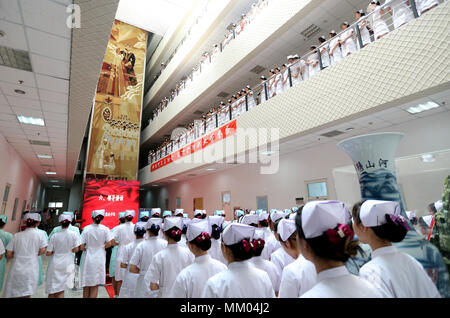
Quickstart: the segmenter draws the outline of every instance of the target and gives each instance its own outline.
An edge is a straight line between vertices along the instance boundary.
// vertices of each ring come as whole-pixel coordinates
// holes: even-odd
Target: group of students
[[[356,30],[347,22],[341,23],[341,33],[338,34],[335,30],[329,32],[328,39],[324,36],[319,37],[317,45],[312,45],[308,54],[301,58],[297,54],[288,56],[286,63],[269,71],[269,77],[261,76],[259,85],[255,91],[248,85],[229,99],[227,103],[222,101],[218,107],[214,107],[198,121],[186,125],[186,131],[178,134],[174,140],[167,139],[158,147],[149,151],[148,156],[148,163],[151,164],[157,161],[219,127],[259,104],[282,93],[289,88],[300,82],[308,79],[324,69],[335,64],[344,58],[359,50],[361,46],[365,47],[372,42],[388,34],[390,30],[385,18],[386,14],[391,14],[395,30],[415,18],[413,11],[408,1],[398,0],[389,0],[382,6],[379,1],[370,1],[366,12],[372,13],[368,18],[363,10],[356,11],[354,16],[361,35],[361,41],[359,45]],[[418,15],[420,15],[439,5],[438,0],[415,0]],[[167,105],[170,99],[165,98],[157,108],[156,113],[159,114]]]
[[[234,221],[225,221],[224,211],[217,211],[209,217],[204,210],[195,210],[193,219],[189,219],[182,209],[161,213],[160,209],[142,212],[138,223],[132,224],[135,212],[131,210],[120,213],[120,224],[112,230],[101,224],[105,214],[104,210],[92,211],[93,223],[85,228],[80,236],[75,229],[69,229],[72,216],[69,212],[60,215],[60,228],[55,230],[48,240],[38,228],[39,213],[25,214],[27,229],[8,238],[0,229],[0,283],[6,267],[4,258],[6,237],[6,257],[13,260],[6,281],[4,297],[29,297],[35,293],[39,278],[39,256],[45,254],[51,257],[46,274],[46,291],[50,297],[64,297],[64,290],[73,285],[73,253],[81,249],[83,253],[80,269],[80,281],[84,297],[97,297],[98,285],[105,285],[106,269],[106,248],[117,246],[115,256],[111,258],[110,275],[114,276],[116,297],[127,298],[257,298],[288,297],[337,298],[366,297],[371,298],[440,297],[438,290],[420,263],[412,257],[397,250],[392,244],[403,240],[409,229],[408,221],[401,215],[399,203],[390,201],[367,200],[354,205],[350,213],[341,201],[312,201],[299,208],[265,211],[259,210],[248,213],[236,209]],[[365,263],[356,274],[349,272],[345,264],[362,250],[360,242],[369,245],[372,250],[371,260]],[[2,218],[3,225],[7,222]]]
[[[209,64],[213,62],[216,58],[230,43],[232,41],[243,32],[246,28],[261,12],[264,9],[268,6],[270,0],[259,0],[252,4],[250,11],[246,14],[242,14],[239,22],[230,24],[231,28],[226,30],[225,39],[219,44],[215,44],[210,52],[203,53],[200,61],[195,65],[190,73],[178,83],[176,85],[174,89],[172,89],[170,95],[162,99],[156,107],[152,114],[151,118],[149,120],[149,124],[157,117],[160,115],[163,110],[167,107],[169,103],[173,101],[183,90],[192,85],[198,76]],[[159,77],[168,63],[161,63],[161,70],[157,77]]]

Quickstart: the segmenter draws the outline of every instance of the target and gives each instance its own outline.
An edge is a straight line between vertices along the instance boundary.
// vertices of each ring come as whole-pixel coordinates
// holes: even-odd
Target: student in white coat
[[[375,287],[384,297],[395,298],[440,298],[440,295],[436,287],[420,263],[411,256],[397,250],[392,244],[402,241],[409,230],[408,222],[400,214],[401,209],[397,202],[389,201],[368,200],[361,204],[356,204],[352,211],[353,221],[353,228],[360,241],[369,244],[372,250],[371,261],[363,265],[359,271],[359,275]]]
[[[379,1],[372,1],[369,3],[368,10],[370,12],[374,12],[371,16],[371,23],[370,23],[373,29],[374,33],[374,37],[376,40],[379,39],[389,33],[390,31],[388,26],[384,20],[383,15],[385,14],[385,10],[381,8],[381,5]]]
[[[362,42],[363,47],[364,47],[371,43],[371,39],[370,32],[369,32],[371,29],[366,18],[365,19],[365,14],[363,10],[359,10],[355,12],[355,19],[359,28],[361,36]]]
[[[73,277],[75,274],[74,257],[72,253],[78,252],[81,241],[80,235],[73,231],[69,230],[69,226],[72,221],[72,215],[63,213],[59,217],[59,222],[61,225],[61,230],[50,237],[46,255],[51,257],[47,270],[46,281],[46,293],[49,295],[48,298],[64,298],[64,289],[73,288]]]
[[[439,2],[436,0],[416,0],[416,4],[419,15],[421,15],[426,12],[430,10],[439,5]]]
[[[322,36],[318,38],[318,41],[320,48],[319,48],[321,56],[322,64],[323,68],[326,68],[331,65],[330,64],[329,45],[329,44],[325,42],[327,41],[325,37],[326,36]]]
[[[253,242],[254,246],[253,256],[249,261],[256,267],[266,272],[271,280],[274,291],[277,297],[280,285],[280,278],[277,267],[273,263],[268,260],[263,258],[262,253],[264,251],[265,245],[264,234],[265,236],[264,230],[260,228],[256,229]]]
[[[377,290],[365,280],[349,273],[344,264],[349,258],[356,255],[358,246],[358,241],[354,239],[354,234],[348,223],[349,219],[349,215],[344,203],[336,201],[313,201],[306,204],[296,218],[296,224],[298,235],[298,245],[301,253],[305,258],[313,263],[318,274],[316,285],[311,289],[302,295],[303,298],[379,298],[381,296]]]
[[[133,255],[138,245],[144,241],[144,236],[146,232],[146,222],[138,222],[134,227],[135,240],[127,245],[126,246],[121,256],[120,263],[121,261],[121,268],[125,268],[125,273],[122,285],[120,291],[119,298],[135,298],[135,293],[138,277],[140,275],[129,270],[131,266],[130,262]]]
[[[400,27],[410,21],[414,19],[414,15],[411,9],[408,5],[406,0],[400,1],[388,0],[385,4],[391,3],[387,8],[387,10],[391,13],[393,20],[394,28],[396,29]]]
[[[276,69],[275,67],[275,80],[274,84],[275,96],[278,95],[280,95],[284,90],[283,77],[283,73],[282,75],[281,70],[278,66]]]
[[[267,82],[268,97],[269,99],[275,96],[276,94],[276,88],[275,84],[276,80],[275,71],[276,70],[272,69],[269,72],[269,78]]]
[[[282,272],[278,298],[298,298],[313,287],[315,285],[317,273],[314,264],[304,258],[302,254],[299,253],[299,255],[295,261],[285,267]],[[295,222],[284,223],[284,228],[279,230],[281,237],[291,236],[296,235],[298,244],[298,239]],[[291,214],[290,217],[294,216],[295,219],[296,214]]]
[[[267,248],[266,252],[269,256],[269,261],[271,256],[277,249],[281,248],[281,245],[278,239],[277,233],[277,229],[278,221],[283,218],[284,218],[285,214],[280,210],[272,210],[268,219],[269,227],[271,231],[272,235],[268,234],[268,232],[265,238],[265,249]]]
[[[168,242],[167,247],[153,256],[150,266],[145,276],[145,280],[150,282],[150,290],[154,291],[158,291],[158,298],[166,298],[170,296],[176,278],[180,271],[189,265],[194,261],[194,255],[186,248],[179,246],[178,243],[181,238],[182,219],[177,217],[167,217],[164,221],[163,228],[165,236]]]
[[[39,276],[39,256],[45,254],[48,243],[44,236],[36,229],[40,219],[40,215],[36,213],[28,213],[23,216],[26,223],[26,230],[16,233],[6,247],[6,256],[8,260],[13,260],[6,279],[4,297],[7,298],[28,298],[36,292]]]
[[[308,78],[312,77],[314,75],[320,71],[319,58],[318,59],[317,47],[314,45],[310,47],[310,53],[308,56],[306,63],[308,70]]]
[[[247,85],[245,89],[246,97],[247,95],[248,110],[249,110],[256,106],[256,102],[254,96],[253,90],[252,90],[250,85]]]
[[[331,65],[333,65],[338,62],[343,58],[342,55],[342,51],[340,46],[339,37],[337,37],[337,34],[335,30],[331,30],[329,34],[329,38],[331,39],[329,45],[329,52],[331,60]]]
[[[93,223],[84,228],[81,237],[81,248],[84,252],[82,257],[80,269],[80,284],[83,289],[83,298],[97,298],[98,292],[98,285],[105,285],[106,273],[105,265],[106,259],[106,248],[109,248],[112,244],[113,237],[110,230],[104,225],[100,224],[104,218],[105,210],[93,210],[92,215]]]
[[[208,279],[213,276],[227,269],[226,265],[219,261],[212,258],[208,253],[208,251],[211,247],[211,239],[210,235],[211,229],[210,224],[208,220],[200,220],[202,221],[190,223],[188,226],[187,233],[188,249],[195,255],[195,259],[193,263],[182,270],[178,275],[172,289],[171,297],[176,298],[197,298],[201,297],[204,288]]]
[[[268,100],[269,98],[269,86],[268,88],[269,82],[268,84],[267,79],[265,76],[261,76],[260,79],[260,85],[259,100],[260,100],[259,104],[260,104]]]
[[[118,297],[119,291],[117,288],[117,284],[115,278],[115,274],[116,270],[115,265],[116,267],[116,259],[118,246],[113,246],[110,259],[109,270],[109,275],[111,278],[115,297]],[[119,221],[120,223],[111,230],[112,237],[114,237],[115,233],[115,232],[120,225],[125,223],[126,221],[125,216],[125,212],[120,212],[118,215]]]
[[[116,255],[115,272],[115,279],[117,286],[118,295],[120,295],[120,289],[123,282],[124,277],[126,270],[120,266],[120,261],[122,254],[125,249],[126,245],[127,245],[135,240],[134,225],[132,221],[136,213],[132,210],[125,211],[125,216],[126,222],[118,227],[114,234],[112,245],[118,247]]]
[[[357,51],[355,43],[353,37],[355,33],[353,29],[348,27],[350,26],[348,22],[343,22],[341,25],[341,30],[344,31],[340,36],[339,40],[341,45],[342,53],[343,57],[349,56],[351,54]]]
[[[167,241],[158,237],[162,224],[162,219],[158,217],[152,218],[147,222],[146,226],[148,237],[149,238],[138,244],[131,258],[129,271],[135,274],[139,274],[136,285],[135,298],[151,298],[152,294],[149,288],[151,282],[146,282],[144,278],[151,263],[153,256],[167,247]]]
[[[267,273],[257,268],[247,261],[253,256],[253,250],[256,246],[252,243],[255,230],[255,228],[244,224],[232,223],[227,226],[223,232],[222,245],[222,251],[225,258],[229,262],[228,269],[215,275],[208,280],[202,295],[203,298],[273,298],[275,295],[273,290],[272,283]]]
[[[211,247],[208,251],[208,253],[212,258],[217,260],[221,262],[226,265],[228,264],[223,255],[221,248],[221,236],[224,226],[224,222],[225,220],[223,216],[219,215],[212,216],[208,216],[207,219],[211,228]],[[220,210],[215,212],[221,212]]]
[[[291,232],[291,235],[288,235],[293,228],[295,228],[295,221],[282,218],[276,222],[277,234],[281,247],[271,254],[271,261],[277,268],[280,279],[284,268],[296,260],[299,254],[297,248],[296,236],[294,232]]]
[[[79,236],[80,235],[80,231],[78,227],[74,226],[71,223],[68,228],[68,230],[76,232]],[[61,225],[56,227],[52,230],[52,231],[49,236],[49,240],[52,236],[52,235],[60,231],[61,231],[62,227]],[[73,220],[74,214],[73,212],[66,211],[61,214],[64,214],[71,215]]]
[[[274,235],[269,226],[269,215],[265,210],[258,215],[258,226],[259,230],[263,233],[263,238],[265,242],[264,248],[262,250],[261,255],[260,253],[261,257],[262,258],[269,261],[270,260],[270,256],[273,251],[272,252],[272,247],[269,247],[267,243],[271,240],[273,240],[277,242]]]

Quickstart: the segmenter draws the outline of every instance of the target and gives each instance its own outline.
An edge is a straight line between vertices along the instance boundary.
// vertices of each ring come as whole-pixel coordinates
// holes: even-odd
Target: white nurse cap
[[[236,210],[235,213],[236,216],[239,217],[244,215],[244,211],[240,210]]]
[[[210,229],[209,224],[207,220],[201,220],[200,222],[190,223],[187,227],[186,238],[189,242],[195,239],[195,238],[203,233],[208,233],[206,234],[210,235]]]
[[[26,220],[31,219],[35,221],[39,222],[41,219],[39,214],[34,212],[29,212],[24,215],[24,219]]]
[[[181,230],[182,230],[183,225],[182,224],[182,219],[179,217],[168,217],[164,220],[163,229],[165,231],[166,231],[174,227],[176,227]]]
[[[134,232],[138,231],[136,230],[142,229],[146,230],[146,224],[148,223],[144,222],[137,222],[134,227]]]
[[[249,215],[244,215],[242,219],[241,218],[240,223],[249,225],[254,224],[258,224],[258,216],[254,214],[247,214]]]
[[[392,201],[368,200],[361,205],[360,212],[360,219],[364,226],[368,227],[372,227],[381,225],[387,223],[385,214],[396,215],[400,215],[400,207],[398,202]]]
[[[203,213],[203,211],[201,210],[195,210],[194,213],[194,217],[197,216],[204,214]]]
[[[251,226],[243,224],[237,223],[232,223],[226,227],[223,232],[222,237],[223,243],[226,245],[232,245],[238,243],[244,239],[252,240],[255,232],[255,228]]]
[[[345,224],[348,222],[349,216],[344,203],[337,201],[315,201],[311,202],[308,202],[304,207],[301,214],[302,228],[306,239],[313,238],[320,236],[329,229],[334,229],[339,224]]]
[[[292,220],[283,219],[279,222],[277,231],[282,241],[285,242],[296,230],[295,222]]]
[[[105,210],[103,209],[101,210],[96,210],[92,211],[92,217],[95,218],[100,215],[103,216],[105,216]]]
[[[152,218],[154,214],[158,214],[161,215],[161,209],[159,208],[152,208],[151,211],[151,216]]]
[[[295,213],[291,213],[289,216],[289,220],[294,220],[294,222],[297,214]]]
[[[218,215],[216,216],[208,216],[207,219],[211,227],[213,225],[221,226],[224,222],[224,217],[222,216],[218,216]]]
[[[59,223],[66,221],[72,222],[73,216],[69,214],[64,214],[64,213],[60,215],[58,219]]]
[[[168,210],[166,211],[164,211],[163,216],[164,217],[168,216],[171,217],[172,216],[172,212]]]
[[[174,214],[176,215],[174,216],[177,216],[181,214],[182,216],[184,213],[184,209],[176,209]]]
[[[425,215],[427,216],[423,216],[422,218],[424,222],[429,226],[427,227],[431,227],[431,224],[433,217],[432,215]]]
[[[269,215],[268,213],[263,211],[264,212],[261,212],[258,216],[258,220],[261,221],[268,220]]]
[[[125,213],[125,217],[130,216],[134,217],[135,215],[135,211],[133,210],[126,210]]]
[[[270,216],[270,217],[272,221],[272,222],[276,222],[276,221],[285,217],[285,216],[284,212],[280,211],[281,210],[277,210],[273,212]]]
[[[434,204],[436,211],[438,211],[443,208],[443,201],[441,200],[437,201],[434,203]]]
[[[261,228],[256,228],[255,231],[254,236],[253,238],[257,240],[259,239],[263,239],[265,238],[265,234],[263,229]]]
[[[186,224],[186,226],[189,225],[192,220],[188,219],[190,218],[184,218],[183,216],[182,220],[183,228]]]
[[[146,229],[150,229],[153,224],[156,226],[159,226],[161,229],[162,223],[162,219],[160,218],[153,218],[149,219],[146,225]]]
[[[411,219],[416,218],[416,216],[415,212],[411,211],[406,211],[407,218],[408,217],[411,221]]]

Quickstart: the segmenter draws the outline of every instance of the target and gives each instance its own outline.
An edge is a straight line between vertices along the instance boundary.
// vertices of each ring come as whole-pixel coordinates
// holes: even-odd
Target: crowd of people
[[[340,201],[312,201],[300,207],[282,210],[273,209],[268,213],[262,210],[234,210],[234,221],[225,221],[225,211],[218,210],[208,216],[206,210],[195,210],[191,220],[183,209],[163,212],[158,208],[140,212],[138,222],[134,225],[135,211],[129,210],[119,213],[119,225],[111,229],[101,224],[105,216],[105,210],[92,211],[92,223],[82,230],[72,225],[74,214],[67,211],[59,215],[59,226],[53,228],[49,236],[40,228],[41,213],[31,212],[24,214],[26,229],[13,235],[2,230],[7,222],[6,215],[0,215],[0,292],[6,275],[4,297],[31,297],[44,281],[41,255],[50,256],[45,278],[45,290],[49,298],[63,298],[65,289],[74,288],[74,253],[82,252],[79,281],[85,298],[95,298],[98,294],[98,287],[106,284],[106,249],[113,247],[108,267],[116,298],[228,298],[367,297],[371,298],[440,297],[439,291],[420,263],[412,257],[396,249],[392,244],[403,240],[410,229],[410,223],[401,215],[399,203],[392,201],[367,200],[355,204],[350,211]],[[442,209],[442,200],[433,204],[434,210]],[[5,257],[12,262],[8,274]],[[415,217],[410,214],[411,222]]]
[[[211,108],[209,112],[196,121],[185,126],[186,130],[180,133],[172,140],[167,138],[161,145],[149,151],[148,156],[148,164],[154,163],[175,151],[191,143],[195,140],[234,119],[241,114],[273,97],[279,95],[289,88],[303,81],[307,80],[322,70],[337,63],[342,59],[356,52],[372,42],[381,38],[389,33],[391,29],[397,29],[414,18],[414,10],[409,1],[397,0],[390,0],[381,6],[380,1],[371,1],[367,8],[367,16],[363,10],[359,10],[354,13],[355,23],[351,25],[346,21],[341,24],[339,33],[334,30],[329,31],[328,37],[320,36],[317,41],[317,45],[311,46],[309,52],[300,58],[298,54],[289,55],[285,64],[270,70],[268,77],[261,76],[259,85],[253,89],[248,85],[229,99],[227,103],[222,101],[219,106]],[[160,114],[179,93],[179,89],[191,84],[209,59],[206,53],[203,60],[194,68],[193,72],[183,84],[177,84],[176,89],[157,106],[153,114],[153,120]],[[439,5],[438,0],[415,0],[417,15],[420,15]],[[252,13],[254,8],[260,8],[261,3],[268,5],[266,0],[252,6]],[[253,17],[257,14],[242,15],[245,22],[249,17]],[[236,26],[242,30],[250,21]],[[390,16],[392,23],[387,24]]]

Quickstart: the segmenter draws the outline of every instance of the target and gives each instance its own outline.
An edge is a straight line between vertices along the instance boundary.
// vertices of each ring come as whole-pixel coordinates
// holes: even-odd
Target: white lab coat
[[[402,25],[414,19],[414,16],[412,11],[408,5],[407,6],[406,0],[402,2],[398,1],[393,1],[392,0],[387,2],[391,2],[392,15],[394,27],[396,29]]]
[[[376,249],[372,253],[372,260],[362,266],[359,273],[360,277],[366,280],[378,290],[384,297],[393,298],[440,298],[440,294],[421,264],[415,259],[409,255],[398,251],[394,246],[389,246]]]
[[[274,84],[275,84],[276,76],[272,76],[268,81],[268,97],[269,99],[273,97],[274,96],[276,92],[276,88]]]
[[[275,91],[276,95],[277,95],[281,94],[284,90],[284,86],[282,82],[283,80],[283,76],[281,72],[275,76],[275,81],[277,86],[275,87]]]
[[[261,256],[258,256],[251,258],[250,261],[255,267],[264,271],[267,273],[271,281],[273,289],[275,292],[279,291],[280,283],[280,277],[278,273],[278,271],[275,265]]]
[[[267,273],[255,267],[247,261],[240,262],[234,262],[228,265],[228,269],[217,274],[209,279],[202,294],[202,298],[274,298],[275,296],[271,281]]]
[[[310,78],[309,69],[309,65],[307,65],[305,60],[301,59],[299,63],[302,70],[302,79],[304,80],[308,80]]]
[[[308,64],[308,72],[309,76],[307,77],[310,77],[314,75],[320,71],[320,67],[317,53],[313,53],[309,55],[307,59],[307,62],[311,63],[315,63],[315,67],[313,64]]]
[[[353,53],[356,52],[356,47],[355,43],[353,39],[353,35],[351,36],[350,35],[353,31],[354,33],[353,29],[348,28],[346,31],[341,34],[340,39],[342,41],[341,44],[342,53],[343,57],[347,56],[349,53]],[[350,36],[345,42],[343,42],[346,37]]]
[[[200,298],[207,282],[209,278],[223,271],[227,270],[227,266],[220,262],[212,258],[208,254],[196,257],[193,263],[182,270],[178,275],[173,286],[172,292],[170,297],[175,298]]]
[[[322,271],[317,276],[317,284],[311,289],[302,295],[301,298],[380,298],[381,296],[377,290],[363,279],[349,273],[345,266],[338,267]]]
[[[50,237],[47,252],[54,252],[50,260],[47,271],[46,280],[46,294],[52,294],[61,292],[69,288],[73,288],[75,270],[74,257],[72,251],[75,248],[81,245],[81,236],[72,230],[66,229],[62,229]]]
[[[150,237],[139,244],[138,244],[130,260],[130,264],[136,265],[139,269],[139,276],[136,283],[136,289],[135,298],[147,298],[151,297],[151,293],[149,287],[151,283],[144,280],[145,276],[151,263],[153,256],[162,250],[167,246],[168,242],[157,237]]]
[[[382,14],[381,16],[380,10],[381,6],[377,6],[374,13],[371,15],[372,19],[371,24],[374,32],[374,36],[375,40],[379,37],[388,33],[389,33],[389,29],[388,26],[384,20]]]
[[[127,245],[126,245],[123,251],[121,258],[121,263],[127,264],[127,268],[125,269],[125,273],[122,285],[119,294],[119,298],[135,298],[135,294],[137,282],[139,275],[134,273],[129,272],[130,265],[130,261],[133,255],[136,248],[144,239],[137,239]]]
[[[249,110],[255,106],[256,106],[256,103],[253,95],[253,91],[251,91],[247,94],[248,110]]]
[[[208,253],[212,258],[217,260],[221,262],[226,265],[228,265],[228,263],[225,259],[222,252],[221,247],[221,241],[220,239],[218,240],[212,238],[211,241],[211,247],[208,251]]]
[[[302,68],[301,62],[299,61],[296,63],[295,63],[290,67],[291,71],[292,82],[292,86],[294,86],[298,83],[302,81],[301,66]]]
[[[105,284],[106,272],[105,266],[106,258],[105,244],[113,239],[111,232],[107,227],[101,224],[96,224],[94,223],[85,227],[81,236],[81,245],[86,244],[86,249],[83,253],[80,270],[80,287],[92,287]],[[118,267],[116,267],[116,276],[118,271]]]
[[[166,298],[170,297],[170,294],[177,276],[182,269],[193,263],[194,259],[194,255],[186,248],[182,247],[177,244],[168,244],[166,248],[154,255],[146,275],[145,280],[151,283],[159,283],[159,287],[158,298]]]
[[[6,298],[29,296],[33,295],[36,291],[39,275],[39,261],[38,254],[40,249],[47,247],[47,239],[35,228],[28,228],[24,231],[16,233],[8,244],[5,250],[14,252],[14,257],[6,280],[4,296]]]
[[[320,47],[321,55],[322,65],[324,68],[330,66],[330,60],[329,49],[329,45],[330,44],[326,43],[324,45]],[[322,50],[326,49],[325,50],[325,51]]]
[[[122,281],[125,275],[126,269],[120,267],[120,261],[124,250],[126,245],[127,245],[135,240],[134,228],[134,224],[131,222],[126,222],[126,223],[119,225],[114,232],[114,240],[119,243],[116,256],[115,273],[115,281]]]
[[[420,15],[424,12],[423,11],[428,9],[435,5],[437,5],[440,3],[436,0],[416,0],[416,4],[419,15]]]
[[[281,247],[271,254],[271,262],[275,264],[276,266],[278,271],[278,275],[281,277],[284,267],[295,261],[295,259],[286,252],[283,248],[284,247]]]
[[[343,58],[342,53],[342,51],[340,47],[337,43],[340,37],[336,36],[335,37],[331,39],[329,43],[330,51],[331,65],[332,65],[338,62]],[[332,49],[336,46],[337,44],[337,46],[333,52],[331,55],[331,53]]]
[[[273,232],[268,227],[264,229],[265,235],[265,239],[264,237],[265,242],[265,246],[261,255],[263,258],[270,261],[271,256],[273,252],[282,247],[280,243],[276,238]]]
[[[371,43],[371,39],[369,31],[367,27],[368,26],[368,22],[366,19],[366,24],[363,28],[362,25],[362,24],[366,18],[367,17],[361,17],[358,21],[358,25],[360,29],[360,32],[363,45],[364,46]]]
[[[184,234],[182,234],[180,241],[177,243],[181,246],[187,248],[186,235]]]
[[[301,296],[306,292],[312,288],[316,283],[317,277],[317,273],[314,264],[303,257],[303,255],[299,255],[299,257],[293,262],[285,267],[282,273],[280,286],[278,298],[297,298]]]

